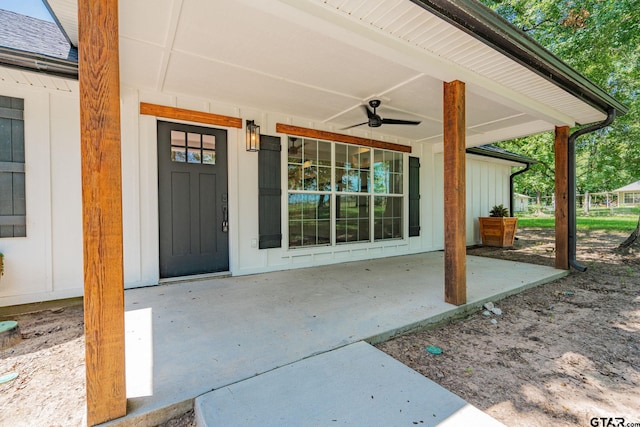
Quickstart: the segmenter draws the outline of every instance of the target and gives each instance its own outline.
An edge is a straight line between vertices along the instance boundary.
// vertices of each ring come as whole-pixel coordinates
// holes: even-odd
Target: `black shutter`
[[[261,249],[281,247],[282,234],[281,229],[281,157],[280,153],[281,149],[281,141],[279,137],[264,135],[260,135],[260,150],[258,153],[259,199],[259,248]]]
[[[415,157],[409,157],[409,236],[420,236],[420,165],[419,158]]]
[[[25,174],[24,120],[24,103],[22,99],[0,96],[0,237],[26,237]]]

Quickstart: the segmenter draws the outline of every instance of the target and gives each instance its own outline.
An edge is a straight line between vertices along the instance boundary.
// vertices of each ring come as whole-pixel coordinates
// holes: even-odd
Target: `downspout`
[[[514,215],[515,196],[514,193],[514,178],[517,176],[526,172],[530,169],[531,165],[531,163],[526,163],[526,167],[525,168],[515,172],[510,175],[510,201],[511,199],[510,208],[510,216],[513,217]]]
[[[616,115],[616,108],[609,108],[607,117],[604,121],[578,130],[571,134],[568,139],[568,218],[569,220],[568,227],[569,265],[579,271],[583,272],[588,269],[576,260],[577,229],[576,220],[576,169],[575,146],[575,141],[579,136],[599,130],[610,125],[613,121]]]

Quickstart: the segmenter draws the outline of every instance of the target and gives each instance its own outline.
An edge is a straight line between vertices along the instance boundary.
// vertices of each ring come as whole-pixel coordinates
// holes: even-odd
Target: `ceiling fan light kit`
[[[365,109],[368,119],[368,121],[357,124],[343,128],[342,130],[350,129],[356,127],[367,124],[369,127],[376,128],[386,124],[403,125],[418,125],[422,122],[419,121],[405,120],[400,119],[384,118],[377,114],[376,109],[381,105],[381,101],[377,99],[373,99],[369,101],[369,106],[374,110],[372,110],[364,104],[363,107]]]

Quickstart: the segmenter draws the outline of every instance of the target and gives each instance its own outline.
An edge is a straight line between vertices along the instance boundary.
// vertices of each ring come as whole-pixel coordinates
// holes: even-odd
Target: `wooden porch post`
[[[569,201],[568,186],[569,171],[568,166],[568,150],[569,126],[555,127],[554,153],[555,161],[555,239],[556,245],[555,268],[565,270],[569,270],[569,253],[568,230],[569,224],[568,205]]]
[[[461,305],[466,303],[466,180],[465,148],[466,144],[465,123],[465,83],[460,81],[444,82],[444,173],[445,255],[445,301],[452,304]]]
[[[78,0],[80,113],[84,260],[84,301],[87,409],[87,424],[94,425],[126,415],[124,327],[124,301],[121,170],[119,57],[118,34],[118,0]]]

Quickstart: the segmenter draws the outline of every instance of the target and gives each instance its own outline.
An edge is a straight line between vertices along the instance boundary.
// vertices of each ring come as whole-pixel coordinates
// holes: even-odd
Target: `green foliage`
[[[622,216],[604,216],[590,217],[579,216],[577,219],[577,228],[584,230],[599,230],[616,231],[626,233],[630,233],[635,229],[638,222],[638,216],[626,215]],[[545,217],[518,217],[518,226],[521,228],[551,228],[555,226],[555,219],[552,215]]]
[[[508,209],[502,204],[493,207],[490,211],[490,217],[509,217],[510,214]]]
[[[579,193],[609,191],[640,179],[640,113],[640,12],[640,0],[618,0],[614,1],[592,0],[480,0],[526,33],[557,56],[630,107],[626,116],[618,117],[610,127],[582,137],[576,141],[577,171],[577,185]],[[515,178],[515,187],[517,192],[534,196],[538,193],[549,194],[553,186],[553,134],[544,134],[498,144],[505,149],[533,157],[541,162],[530,171]]]

